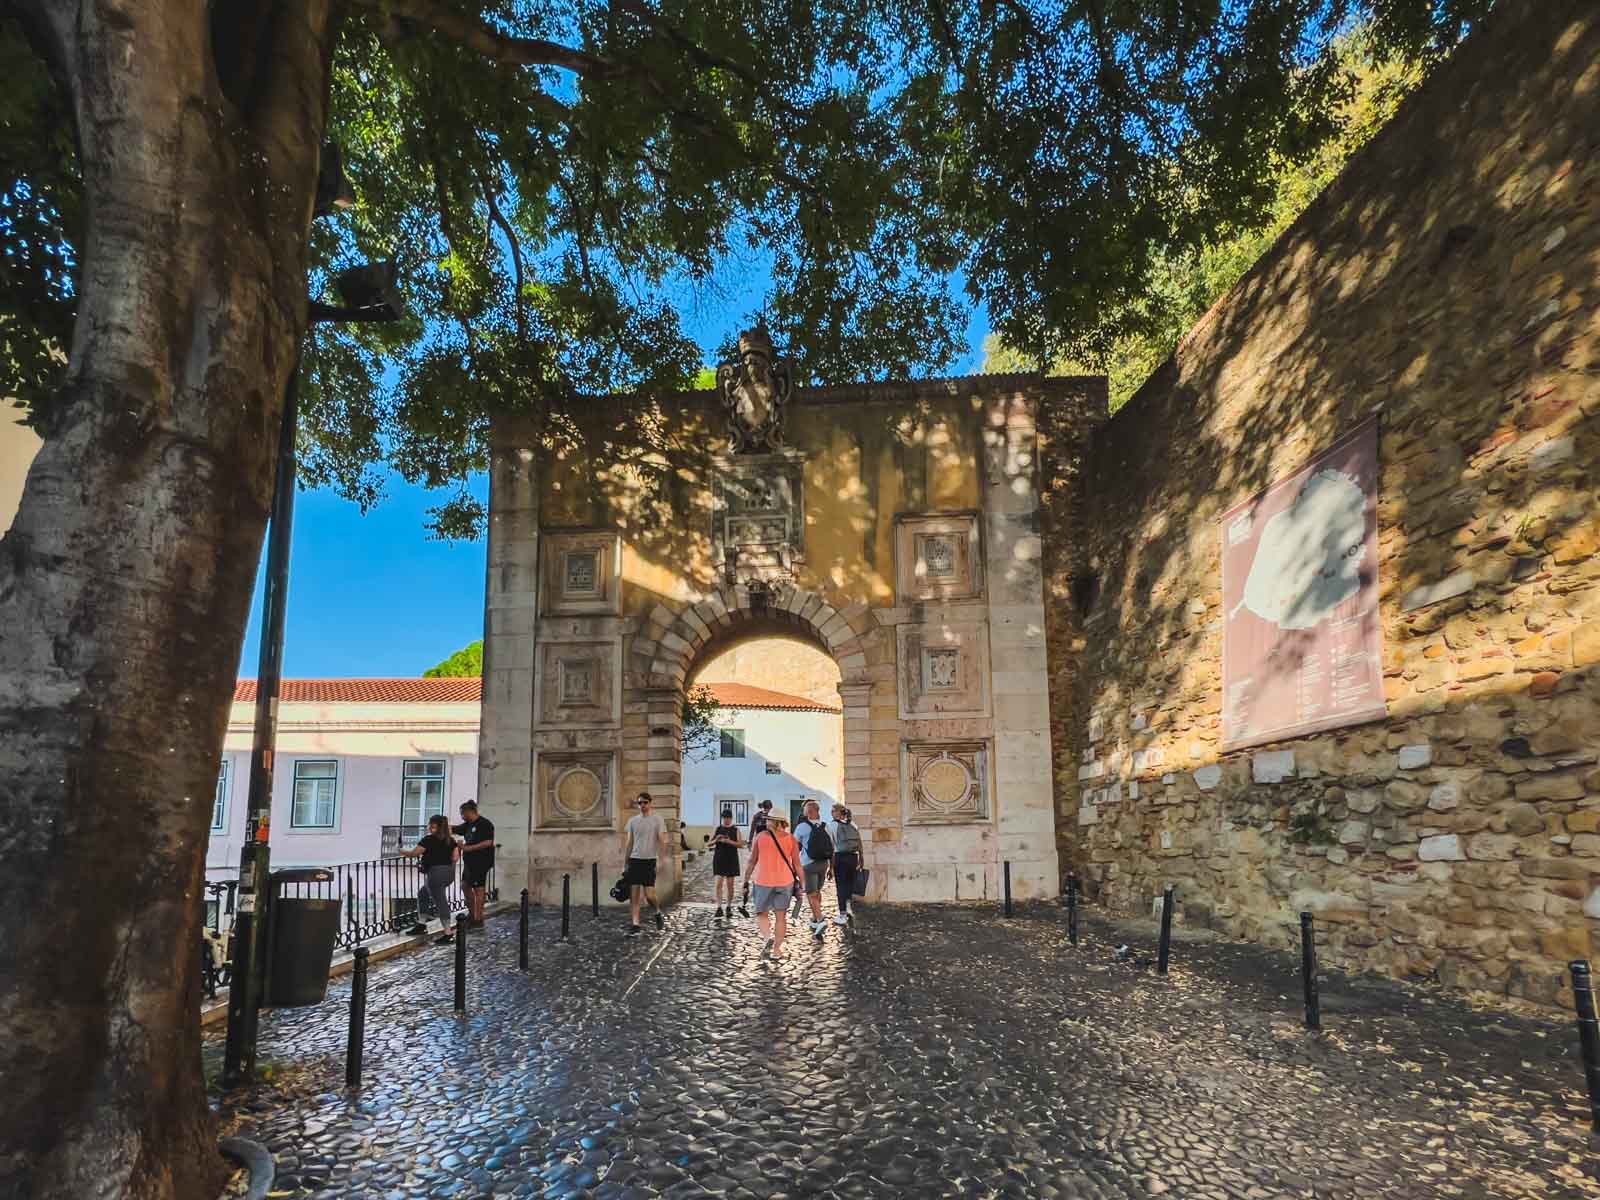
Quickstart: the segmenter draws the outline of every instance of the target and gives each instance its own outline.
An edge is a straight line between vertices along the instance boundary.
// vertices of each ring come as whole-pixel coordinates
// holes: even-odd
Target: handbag
[[[619,878],[610,889],[609,893],[613,900],[619,903],[628,903],[632,897],[630,889],[625,876]]]
[[[863,897],[866,893],[870,872],[865,868],[858,868],[853,878],[851,891],[853,897]]]

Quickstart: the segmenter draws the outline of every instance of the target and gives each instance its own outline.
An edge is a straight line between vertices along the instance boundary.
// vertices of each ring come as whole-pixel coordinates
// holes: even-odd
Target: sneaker
[[[663,929],[665,924],[663,915],[658,909],[654,913],[654,918],[656,926],[658,930]]]
[[[425,925],[418,923],[406,930],[406,936],[416,937],[426,934],[427,930]]]
[[[847,926],[849,923],[849,918],[845,915],[842,914],[837,916],[833,919],[833,924],[840,926]]]
[[[439,936],[434,939],[434,944],[439,945],[450,944],[454,940],[453,935],[446,933]]]
[[[641,926],[634,924],[630,926],[627,936],[640,936],[642,932]]]
[[[719,906],[715,909],[714,920],[719,921],[723,919],[723,910],[721,906]]]
[[[825,920],[811,923],[811,931],[816,938],[821,939],[827,927],[827,923]]]

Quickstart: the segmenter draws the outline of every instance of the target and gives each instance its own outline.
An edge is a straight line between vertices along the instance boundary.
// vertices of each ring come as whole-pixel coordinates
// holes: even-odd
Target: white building
[[[771,799],[775,809],[797,815],[806,799],[818,800],[826,817],[833,802],[842,796],[842,712],[838,704],[739,683],[718,682],[704,685],[720,703],[714,719],[722,734],[715,744],[685,756],[682,789],[682,819],[691,848],[697,847],[724,807],[733,808],[736,824],[745,829],[760,800]]]
[[[481,683],[480,679],[318,679],[282,681],[269,839],[274,867],[328,865],[376,860],[383,852],[384,829],[425,827],[428,816],[444,812],[455,823],[459,804],[476,796]],[[256,687],[254,679],[237,683],[217,786],[207,861],[208,873],[237,867],[245,831]]]

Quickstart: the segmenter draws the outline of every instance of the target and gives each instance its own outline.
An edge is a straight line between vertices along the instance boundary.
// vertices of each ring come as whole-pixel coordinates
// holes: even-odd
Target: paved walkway
[[[559,913],[537,915],[532,971],[516,971],[516,918],[502,916],[472,943],[468,1017],[451,1015],[452,950],[428,948],[373,968],[364,1089],[356,1099],[342,1093],[348,980],[335,981],[323,1006],[268,1014],[261,1048],[273,1078],[246,1101],[221,1101],[225,1117],[278,1155],[280,1195],[325,1197],[734,1196],[1276,1197],[1600,1198],[1570,1023],[1479,1012],[1417,990],[1329,981],[1321,1037],[1302,1030],[1294,960],[1237,944],[1179,940],[1167,979],[1138,963],[1154,955],[1154,928],[1086,921],[1082,946],[1067,946],[1060,910],[1037,906],[1006,923],[991,909],[949,907],[866,911],[848,933],[801,940],[783,962],[762,961],[749,921],[719,927],[706,906],[674,909],[665,932],[625,940],[623,918],[575,913],[573,944],[553,946]]]

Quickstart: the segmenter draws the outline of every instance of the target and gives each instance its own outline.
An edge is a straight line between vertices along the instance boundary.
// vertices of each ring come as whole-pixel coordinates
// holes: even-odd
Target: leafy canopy
[[[477,677],[483,675],[483,640],[478,639],[423,672],[423,678],[466,677]]]
[[[1492,0],[761,0],[350,0],[337,30],[327,139],[342,149],[357,204],[313,225],[311,297],[333,304],[332,273],[364,260],[396,260],[410,315],[391,325],[316,326],[303,346],[303,478],[368,504],[377,499],[385,462],[409,481],[456,490],[438,518],[441,533],[470,534],[483,516],[461,482],[484,465],[489,414],[536,405],[554,413],[586,393],[688,386],[704,360],[682,326],[683,313],[730,306],[767,325],[807,381],[897,377],[944,368],[958,351],[967,320],[954,281],[987,307],[1003,342],[1038,361],[1102,354],[1143,320],[1136,305],[1169,261],[1271,217],[1282,163],[1303,161],[1333,134],[1352,74],[1329,49],[1339,29],[1365,19],[1377,44],[1426,60],[1448,49]],[[45,434],[72,320],[71,274],[85,234],[67,114],[16,22],[0,14],[0,58],[9,82],[0,111],[0,392],[19,396]]]

